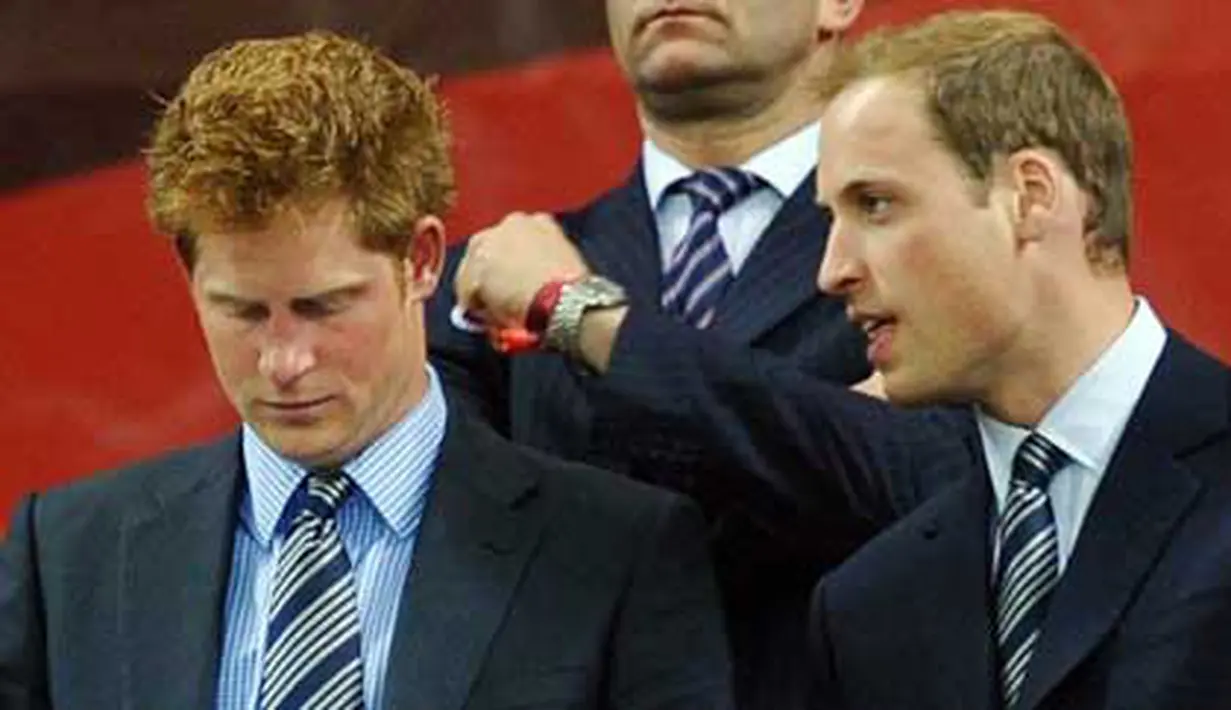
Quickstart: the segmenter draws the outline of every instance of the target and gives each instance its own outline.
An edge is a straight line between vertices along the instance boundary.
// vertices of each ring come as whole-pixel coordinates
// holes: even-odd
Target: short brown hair
[[[289,37],[236,42],[205,56],[164,110],[155,127],[147,155],[150,186],[148,209],[156,228],[174,236],[181,259],[190,269],[195,261],[196,230],[204,223],[216,228],[245,229],[263,227],[279,208],[342,196],[347,200],[366,247],[396,256],[404,255],[415,221],[426,215],[442,215],[451,204],[454,188],[446,116],[428,83],[371,47],[326,31]]]
[[[1093,203],[1086,220],[1087,252],[1094,262],[1117,266],[1126,264],[1132,228],[1131,168],[1131,137],[1122,101],[1112,82],[1089,55],[1046,18],[1030,13],[1007,11],[952,11],[938,14],[918,24],[875,31],[843,52],[821,87],[822,98],[829,99],[856,80],[901,74],[921,81],[930,118],[941,139],[977,180],[987,183],[996,159],[1026,148],[1046,148],[1057,152]]]

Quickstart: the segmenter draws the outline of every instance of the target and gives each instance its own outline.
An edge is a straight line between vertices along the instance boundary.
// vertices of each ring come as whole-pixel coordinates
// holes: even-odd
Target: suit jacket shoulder
[[[81,480],[23,501],[14,516],[8,539],[0,550],[0,706],[22,710],[49,708],[53,696],[59,709],[120,703],[121,696],[140,706],[158,695],[157,707],[202,707],[212,699],[240,476],[238,437],[231,436],[214,443],[169,454]],[[167,677],[178,677],[178,683],[165,683]]]
[[[682,498],[585,465],[564,462],[506,440],[459,408],[453,408],[417,544],[411,577],[401,603],[389,671],[389,707],[481,710],[539,703],[546,707],[681,708],[725,708],[729,703],[729,667],[720,609],[706,547],[704,523],[696,509]]]
[[[1128,423],[1083,523],[1073,554],[1052,598],[1021,698],[1022,708],[1114,707],[1119,708],[1209,707],[1210,698],[1228,696],[1223,668],[1231,659],[1231,643],[1209,629],[1225,627],[1231,614],[1231,378],[1226,367],[1172,334]],[[991,646],[990,541],[993,509],[985,471],[947,489],[864,547],[820,583],[814,597],[812,627],[818,674],[835,707],[884,708],[991,707],[995,693],[994,651]]]
[[[167,452],[120,467],[100,471],[83,478],[52,488],[36,497],[36,524],[50,538],[88,536],[90,525],[115,525],[143,504],[158,506],[180,495],[190,494],[199,487],[219,483],[235,486],[240,464],[240,447],[238,434],[230,434],[213,441]]]

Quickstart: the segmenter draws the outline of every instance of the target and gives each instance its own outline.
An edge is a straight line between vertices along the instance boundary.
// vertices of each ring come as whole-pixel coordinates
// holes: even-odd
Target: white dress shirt
[[[819,148],[820,130],[819,123],[813,123],[758,153],[739,167],[758,176],[768,184],[720,215],[718,225],[719,233],[728,256],[733,274],[737,275],[753,248],[784,202],[803,182],[815,168]],[[677,181],[695,172],[667,154],[647,139],[643,145],[642,157],[643,173],[650,205],[655,215],[662,264],[667,264],[675,247],[685,235],[692,213],[692,203],[686,195],[676,192],[667,195],[667,189]]]
[[[1127,328],[1073,384],[1043,417],[1037,430],[1069,455],[1071,461],[1053,476],[1048,490],[1057,528],[1060,570],[1064,570],[1075,546],[1084,518],[1132,413],[1162,352],[1167,337],[1165,329],[1145,299],[1138,298],[1133,316]],[[1003,511],[1008,495],[1012,461],[1018,447],[1030,432],[1026,429],[997,421],[976,407],[976,416],[998,512]],[[999,553],[998,542],[994,540],[993,570]]]

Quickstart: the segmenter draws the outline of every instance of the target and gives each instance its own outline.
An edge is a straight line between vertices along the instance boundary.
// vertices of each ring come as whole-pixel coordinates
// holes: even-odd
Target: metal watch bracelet
[[[579,344],[581,320],[587,310],[598,308],[609,308],[623,305],[628,302],[626,291],[618,284],[598,275],[590,275],[564,285],[557,302],[549,317],[545,337],[546,344],[549,348],[563,353],[575,359],[579,356]]]

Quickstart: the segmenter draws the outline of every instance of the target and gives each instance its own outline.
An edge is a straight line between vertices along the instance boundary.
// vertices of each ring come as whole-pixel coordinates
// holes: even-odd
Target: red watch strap
[[[542,335],[546,330],[551,316],[559,302],[564,287],[577,279],[554,279],[543,284],[535,294],[528,308],[525,320],[525,329],[531,333]]]

